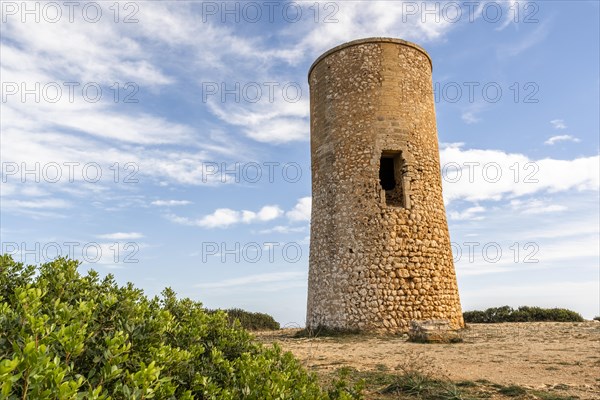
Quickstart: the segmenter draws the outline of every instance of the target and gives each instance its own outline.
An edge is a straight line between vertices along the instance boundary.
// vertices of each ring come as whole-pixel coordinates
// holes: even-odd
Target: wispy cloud
[[[151,202],[151,205],[158,206],[164,206],[168,207],[173,206],[182,206],[192,204],[192,202],[187,200],[157,200]]]
[[[41,198],[43,199],[27,200],[2,200],[2,208],[5,209],[57,209],[68,208],[73,205],[69,202],[61,199],[49,198]]]
[[[97,236],[98,238],[112,240],[130,240],[143,238],[144,236],[143,234],[136,232],[117,232],[113,233],[103,234]]]
[[[498,56],[501,58],[518,56],[535,46],[544,41],[550,32],[551,19],[539,23],[534,30],[526,35],[520,37],[519,41],[500,47],[498,51]]]
[[[224,58],[243,49],[252,55],[252,37],[234,44],[236,36],[225,27],[214,28],[209,24],[186,23],[197,18],[189,12],[192,6],[174,7],[168,4],[153,3],[138,10],[139,24],[114,23],[112,18],[102,18],[97,24],[79,20],[67,23],[64,18],[58,23],[21,23],[15,19],[3,25],[1,74],[5,82],[29,88],[42,87],[48,83],[60,86],[63,94],[55,101],[47,101],[46,96],[35,102],[32,94],[23,102],[19,93],[9,97],[2,103],[2,140],[1,157],[4,162],[26,163],[29,169],[35,163],[78,163],[82,165],[92,162],[100,164],[105,177],[120,169],[118,179],[125,179],[132,170],[124,169],[125,164],[137,170],[134,178],[162,184],[211,185],[213,178],[205,179],[204,163],[218,159],[245,159],[253,150],[239,144],[237,138],[229,136],[226,141],[214,134],[215,129],[207,122],[200,131],[197,124],[181,123],[167,116],[168,108],[147,108],[144,103],[160,90],[167,92],[183,77],[203,75],[198,73],[183,74],[180,66],[163,57],[167,49],[189,60],[180,64],[202,69],[208,64],[206,54],[217,54]],[[37,212],[41,209],[65,208],[72,202],[63,198],[93,196],[94,203],[106,201],[118,190],[132,195],[140,186],[114,185],[107,191],[107,182],[101,181],[91,185],[81,185],[79,175],[74,183],[66,186],[63,181],[49,185],[42,181],[35,189],[23,184],[16,190],[8,190],[3,182],[3,211],[14,213]],[[99,100],[89,101],[98,87],[103,93]],[[86,83],[94,85],[87,97],[82,95]],[[106,16],[111,14],[107,4],[99,4]],[[65,82],[71,82],[76,85],[71,96]],[[41,194],[59,199],[29,199]],[[134,103],[124,103],[125,96],[133,94]],[[155,206],[174,206],[182,204],[156,202]],[[203,54],[202,63],[193,61],[199,54]],[[190,34],[190,28],[202,34]],[[222,41],[232,41],[225,47]],[[128,82],[134,85],[125,90]]]
[[[516,211],[519,211],[525,214],[541,214],[559,212],[567,210],[567,206],[556,204],[549,204],[545,201],[533,199],[526,201],[519,200],[515,199],[510,201],[510,207]]]
[[[461,113],[461,118],[465,123],[470,125],[473,124],[474,124],[480,121],[480,118],[476,117],[474,112],[468,111]]]
[[[514,13],[517,12],[519,5],[518,0],[507,0],[507,1],[495,4],[500,4],[506,6],[507,9],[504,12],[504,19],[499,27],[496,28],[496,31],[501,31],[510,25],[514,23],[515,18],[514,17]]]
[[[461,119],[468,125],[476,124],[482,121],[481,117],[479,116],[481,113],[487,106],[487,104],[480,102],[475,102],[474,104],[469,104],[466,108],[462,110]]]
[[[555,129],[566,129],[567,127],[567,126],[564,121],[565,120],[559,119],[553,119],[555,120],[551,120],[550,122]]]
[[[302,281],[303,284],[306,276],[306,272],[300,271],[290,271],[288,272],[276,272],[252,275],[236,278],[228,279],[216,282],[202,283],[195,285],[195,287],[206,289],[221,289],[244,286],[251,286],[277,282]]]
[[[568,141],[577,143],[580,142],[580,139],[571,135],[557,135],[551,137],[544,142],[544,144],[549,145],[553,145],[558,142],[564,141]]]
[[[279,233],[284,234],[293,233],[304,232],[307,228],[303,226],[298,227],[294,227],[282,225],[278,225],[271,228],[259,231],[260,234]]]
[[[448,214],[450,219],[455,220],[480,220],[485,218],[481,215],[479,215],[487,210],[481,206],[473,206],[475,207],[470,207],[460,212],[456,211],[449,211]]]

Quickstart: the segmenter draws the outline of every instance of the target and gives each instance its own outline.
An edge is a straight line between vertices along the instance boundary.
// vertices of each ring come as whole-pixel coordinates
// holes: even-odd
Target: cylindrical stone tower
[[[350,42],[331,49],[316,59],[309,72],[311,121],[312,209],[307,320],[307,328],[326,327],[336,329],[381,332],[406,332],[412,320],[448,320],[453,328],[464,327],[443,200],[430,58],[422,48],[406,41],[388,38],[370,38]]]

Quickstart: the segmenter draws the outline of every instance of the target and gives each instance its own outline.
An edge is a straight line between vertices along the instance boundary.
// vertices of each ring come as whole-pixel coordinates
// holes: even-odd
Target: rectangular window
[[[384,151],[382,154],[380,161],[379,176],[381,188],[385,191],[385,201],[388,206],[405,207],[403,184],[403,160],[400,152]]]

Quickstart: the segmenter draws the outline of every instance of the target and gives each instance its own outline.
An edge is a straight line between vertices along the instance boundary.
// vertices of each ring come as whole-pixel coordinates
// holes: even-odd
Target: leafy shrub
[[[237,324],[231,326],[224,312],[206,313],[201,303],[186,299],[177,299],[172,289],[165,289],[160,297],[148,298],[131,284],[119,287],[110,275],[102,279],[92,270],[85,276],[78,274],[78,262],[61,258],[37,267],[24,265],[5,255],[0,257],[0,398],[13,399],[185,399],[356,399],[351,390],[335,386],[329,393],[319,387],[314,376],[307,373],[290,353],[283,353],[278,346],[267,348],[253,342],[249,334]]]
[[[600,316],[595,316],[593,319],[593,320],[598,321],[600,321]]]
[[[254,331],[259,330],[280,330],[280,324],[271,316],[264,313],[254,312],[250,312],[237,308],[224,310],[231,325],[238,321],[243,328]],[[211,312],[218,312],[219,310],[214,311],[208,311]]]
[[[484,311],[468,311],[463,313],[463,318],[466,323],[490,323],[513,322],[528,322],[545,321],[568,322],[580,322],[584,321],[583,317],[578,313],[567,309],[557,308],[547,309],[536,307],[521,306],[516,310],[508,306],[489,308]]]

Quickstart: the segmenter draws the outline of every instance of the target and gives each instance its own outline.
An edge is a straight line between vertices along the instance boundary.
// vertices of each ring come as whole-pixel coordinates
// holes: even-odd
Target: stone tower
[[[464,327],[443,200],[433,92],[431,59],[422,48],[406,41],[388,38],[369,38],[346,43],[327,51],[314,62],[309,72],[311,125],[312,189],[312,212],[307,319],[307,328],[321,327],[378,332],[406,332],[412,320],[440,319],[448,321],[453,328]]]

